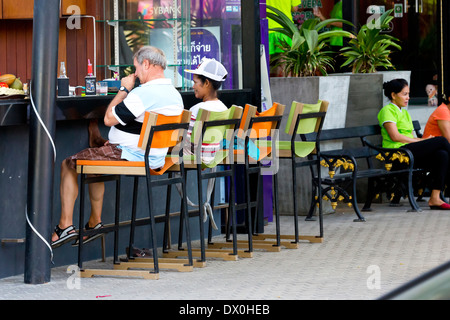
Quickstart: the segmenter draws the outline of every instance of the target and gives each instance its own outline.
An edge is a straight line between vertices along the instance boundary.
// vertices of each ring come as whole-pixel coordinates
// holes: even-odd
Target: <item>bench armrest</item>
[[[366,137],[362,137],[363,143],[371,149],[376,150],[378,153],[375,158],[384,163],[386,169],[390,171],[395,160],[401,163],[406,163],[409,169],[412,169],[414,164],[414,157],[410,150],[403,148],[384,148],[373,144],[366,139]]]

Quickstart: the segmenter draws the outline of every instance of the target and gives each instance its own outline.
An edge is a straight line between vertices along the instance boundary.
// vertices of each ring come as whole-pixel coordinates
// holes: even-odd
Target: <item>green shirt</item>
[[[292,14],[292,7],[298,6],[301,4],[301,0],[266,0],[266,5],[272,6],[273,7],[283,12],[286,16],[290,18],[291,21],[293,21]],[[268,19],[268,25],[269,29],[275,28],[279,28],[282,26],[276,22],[270,19]],[[269,33],[275,32],[269,30]]]
[[[330,14],[330,18],[337,19],[343,19],[342,6],[342,1],[339,1],[333,8]],[[330,44],[333,46],[343,46],[343,38],[341,37],[332,37],[330,40]],[[332,26],[331,30],[342,30],[342,28],[334,26]]]
[[[387,148],[399,148],[407,143],[393,142],[384,126],[384,123],[388,122],[392,122],[396,124],[399,133],[405,136],[413,138],[413,126],[411,118],[409,112],[404,108],[400,108],[394,104],[390,103],[382,108],[378,114],[378,120],[381,127],[381,131],[383,139],[382,147]]]

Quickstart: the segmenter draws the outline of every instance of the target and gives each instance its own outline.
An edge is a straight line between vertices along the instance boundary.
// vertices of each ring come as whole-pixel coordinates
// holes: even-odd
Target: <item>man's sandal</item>
[[[78,236],[78,234],[76,231],[75,227],[72,225],[64,229],[61,229],[58,224],[57,226],[56,224],[54,231],[58,237],[58,240],[53,241],[51,244],[52,248],[56,248],[66,243],[74,238]]]
[[[83,244],[89,243],[90,242],[102,236],[104,234],[102,233],[97,233],[92,235],[84,237]],[[89,225],[90,224],[86,223],[85,228],[86,231],[91,230],[95,230],[103,228],[103,224],[102,223],[98,223],[97,225],[93,227],[89,227]],[[71,245],[75,247],[79,245],[79,239],[77,239],[75,243]]]

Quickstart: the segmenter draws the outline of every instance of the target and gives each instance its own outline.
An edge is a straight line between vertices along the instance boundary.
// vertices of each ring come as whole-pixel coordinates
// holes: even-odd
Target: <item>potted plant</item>
[[[376,19],[371,20],[371,23],[363,25],[360,29],[357,36],[349,41],[348,46],[341,49],[343,56],[347,59],[342,65],[342,67],[351,66],[353,73],[372,73],[376,72],[381,68],[388,69],[395,69],[391,62],[390,57],[393,48],[401,50],[401,47],[398,43],[400,40],[381,31],[388,29],[390,23],[394,18],[391,14],[393,10],[391,8]]]
[[[281,41],[280,48],[284,51],[271,56],[271,64],[280,65],[290,77],[274,77],[270,79],[270,87],[272,95],[272,100],[283,104],[287,106],[280,128],[279,140],[287,140],[291,138],[284,132],[289,108],[294,100],[305,103],[317,103],[318,99],[330,101],[330,105],[324,123],[323,129],[344,127],[345,123],[350,77],[328,75],[328,70],[334,69],[334,53],[328,48],[328,42],[331,37],[352,37],[350,32],[338,30],[328,31],[321,31],[330,23],[339,21],[351,25],[348,21],[340,19],[329,19],[321,22],[318,18],[305,21],[299,29],[287,16],[277,9],[270,6],[266,7],[272,11],[267,11],[267,16],[280,24],[280,28],[271,29],[283,34],[292,39],[291,45],[286,41]],[[281,161],[279,171],[279,181],[287,182],[279,185],[279,209],[281,214],[291,214],[293,210],[292,199],[292,173],[288,164]],[[300,199],[299,204],[300,214],[306,215],[309,210],[312,189],[308,173],[306,171],[298,174],[299,187],[296,193]],[[324,203],[323,213],[329,213],[334,211],[331,206]],[[328,146],[323,145],[321,150],[326,150]]]
[[[310,19],[304,22],[299,29],[282,11],[270,6],[266,7],[273,12],[267,11],[267,17],[275,21],[281,25],[281,28],[275,28],[270,30],[280,32],[293,40],[291,44],[282,39],[279,46],[283,51],[270,56],[271,64],[282,66],[286,74],[294,77],[322,75],[327,75],[327,69],[333,69],[333,64],[334,60],[332,51],[327,51],[328,46],[328,42],[331,37],[351,37],[352,35],[349,31],[337,30],[319,32],[326,26],[334,22],[342,22],[351,25],[348,21],[340,19],[329,19],[322,21],[318,19]]]
[[[394,78],[405,78],[409,83],[410,77],[410,71],[396,71],[391,61],[390,56],[394,50],[401,50],[400,40],[394,37],[385,32],[394,18],[392,15],[392,9],[380,14],[375,19],[371,19],[364,25],[360,29],[356,36],[350,40],[346,46],[341,49],[341,55],[346,59],[342,66],[351,68],[351,75],[347,113],[346,126],[365,125],[370,125],[377,122],[377,114],[382,107],[389,102],[384,96],[382,89],[383,83]]]

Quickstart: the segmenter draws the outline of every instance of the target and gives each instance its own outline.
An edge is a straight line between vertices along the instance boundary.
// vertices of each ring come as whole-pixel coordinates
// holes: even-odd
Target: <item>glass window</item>
[[[101,20],[104,30],[105,65],[101,66],[105,73],[118,72],[121,77],[134,71],[132,54],[143,45],[151,45],[161,48],[166,54],[168,61],[166,76],[172,79],[176,87],[187,90],[191,89],[192,83],[191,78],[183,69],[195,68],[203,57],[213,58],[223,63],[229,73],[227,80],[223,83],[222,89],[235,89],[240,87],[240,67],[241,31],[241,11],[240,0],[104,0],[105,19]]]

